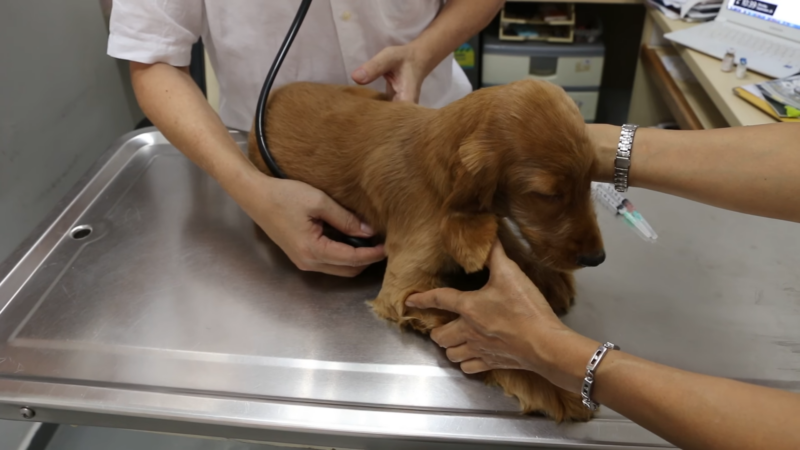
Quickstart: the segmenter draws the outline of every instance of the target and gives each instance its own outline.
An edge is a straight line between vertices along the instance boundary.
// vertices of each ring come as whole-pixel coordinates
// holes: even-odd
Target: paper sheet
[[[717,3],[721,5],[722,1],[712,2],[705,0],[686,0],[681,7],[680,15],[682,18],[687,16],[693,8],[694,8],[699,4]]]
[[[667,17],[671,19],[691,18],[694,19],[713,19],[718,13],[723,1],[721,0],[647,0],[648,3],[656,7]]]
[[[762,93],[761,92],[755,84],[748,84],[750,85],[745,85],[740,87],[745,90],[751,94],[755,96],[761,100],[765,100]]]
[[[659,3],[654,0],[647,0],[648,3],[653,6],[660,10],[667,18],[675,20],[680,19],[679,14],[672,10]]]

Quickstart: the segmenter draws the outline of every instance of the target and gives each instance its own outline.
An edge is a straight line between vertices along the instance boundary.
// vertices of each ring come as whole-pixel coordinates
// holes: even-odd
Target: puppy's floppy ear
[[[465,140],[459,148],[458,153],[461,163],[468,173],[456,181],[456,190],[467,189],[461,192],[469,193],[477,200],[481,209],[487,209],[491,208],[492,199],[497,188],[499,164],[497,150],[492,148],[490,142],[474,135]]]
[[[446,251],[469,273],[478,271],[483,268],[497,233],[497,218],[491,208],[493,199],[499,180],[499,153],[489,145],[489,140],[480,139],[481,132],[475,132],[463,141],[453,159],[451,166],[453,177],[452,191],[445,201],[443,219],[440,227]]]

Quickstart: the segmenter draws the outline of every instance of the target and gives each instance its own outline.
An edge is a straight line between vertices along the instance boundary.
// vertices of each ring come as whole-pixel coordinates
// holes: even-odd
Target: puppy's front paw
[[[388,301],[379,297],[368,304],[379,317],[395,322],[402,327],[408,327],[426,334],[432,329],[448,323],[458,317],[455,313],[434,309],[427,309],[423,310],[414,308],[404,308],[403,301],[397,302]]]

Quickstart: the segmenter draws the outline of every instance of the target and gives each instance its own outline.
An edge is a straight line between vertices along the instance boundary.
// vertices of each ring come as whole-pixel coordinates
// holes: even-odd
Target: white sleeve
[[[110,33],[107,52],[112,57],[148,64],[160,62],[179,67],[188,66],[191,58],[191,48],[201,35],[204,24],[204,2],[200,0],[114,0],[110,20]]]

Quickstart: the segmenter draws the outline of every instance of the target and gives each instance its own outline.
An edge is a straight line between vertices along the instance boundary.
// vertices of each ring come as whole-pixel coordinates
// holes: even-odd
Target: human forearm
[[[368,265],[386,257],[382,246],[356,249],[329,239],[322,235],[322,221],[351,236],[369,237],[373,234],[368,227],[322,192],[301,182],[267,177],[256,169],[243,154],[220,119],[209,105],[186,71],[164,64],[147,65],[131,63],[133,85],[139,102],[145,113],[173,145],[215,179],[242,208],[287,254],[300,269],[327,273],[342,276],[355,276]]]
[[[610,351],[597,369],[592,396],[594,400],[614,410],[681,448],[714,449],[779,449],[800,448],[800,429],[794,425],[800,412],[800,395],[784,392],[725,379],[696,374],[653,363],[622,352]],[[584,368],[598,343],[574,333],[570,338],[554,340],[547,353],[551,372],[546,374],[551,381],[577,393],[582,381]]]
[[[630,173],[630,185],[671,194],[716,206],[741,212],[792,221],[800,222],[800,205],[796,200],[800,195],[800,153],[797,149],[797,143],[800,139],[800,124],[775,124],[760,126],[698,131],[676,131],[640,128],[635,136]],[[604,125],[588,125],[587,129],[598,150],[598,169],[594,178],[599,181],[610,181],[613,174],[614,155],[619,137],[619,127]]]
[[[242,180],[250,177],[257,172],[245,157],[220,119],[210,106],[186,71],[166,64],[156,64],[150,65],[131,62],[132,80],[137,99],[143,111],[173,145],[215,179],[236,199]]]
[[[440,13],[420,36],[412,42],[411,46],[416,49],[423,63],[426,74],[431,72],[444,58],[484,28],[494,17],[506,1],[490,0],[448,0],[445,4]]]
[[[596,369],[592,399],[614,410],[665,439],[683,448],[739,450],[744,449],[800,449],[800,429],[795,423],[800,415],[800,395],[687,372],[653,363],[619,351],[609,351]],[[454,312],[460,318],[431,331],[431,338],[445,349],[449,359],[460,364],[465,373],[475,373],[492,369],[519,369],[537,372],[559,387],[574,393],[580,392],[587,364],[600,343],[570,330],[556,317],[547,301],[515,263],[506,256],[499,244],[495,244],[489,258],[490,281],[479,291],[461,292],[450,289],[437,289],[409,297],[405,305],[417,308],[434,308]]]

